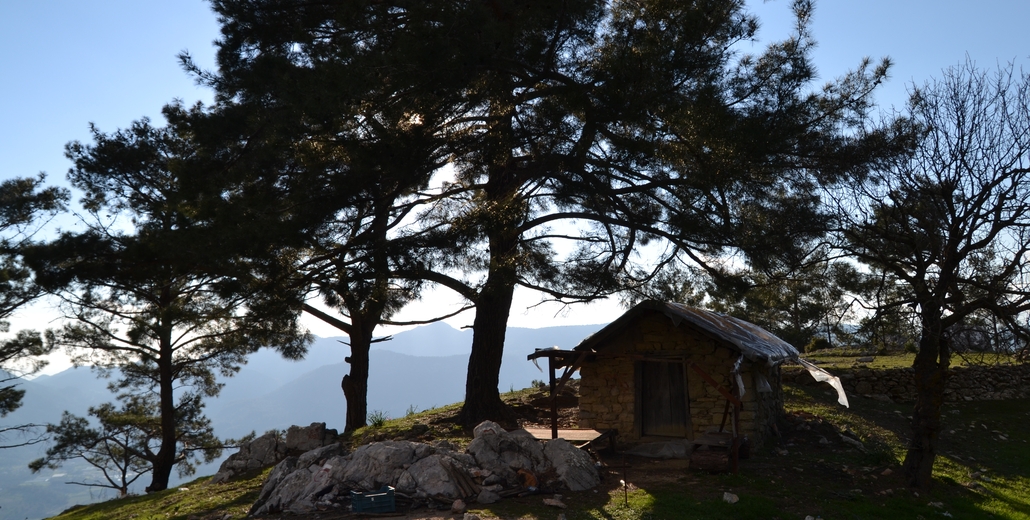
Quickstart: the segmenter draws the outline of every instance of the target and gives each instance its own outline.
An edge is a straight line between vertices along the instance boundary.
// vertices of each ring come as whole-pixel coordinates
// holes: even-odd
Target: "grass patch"
[[[839,500],[840,491],[832,490],[828,480],[815,495],[831,499],[826,507],[815,510],[824,517],[877,518],[877,514],[898,517],[942,518],[945,511],[956,518],[995,518],[1030,519],[1030,432],[1020,426],[1030,419],[1030,400],[1013,400],[945,403],[942,419],[943,429],[934,470],[934,485],[929,494],[920,496],[906,489],[900,471],[910,427],[911,403],[894,403],[865,399],[854,399],[850,410],[834,406],[835,397],[816,387],[788,387],[784,388],[787,410],[810,414],[823,420],[838,431],[848,428],[858,434],[866,444],[869,452],[846,451],[824,457],[817,451],[801,456],[805,471],[820,462],[833,470],[851,475],[850,483],[864,492],[848,500]],[[878,474],[885,464],[894,473],[888,478]],[[799,496],[805,496],[803,485],[794,487]],[[862,471],[872,466],[874,471]]]
[[[219,484],[208,484],[209,477],[203,477],[177,487],[160,492],[117,499],[86,506],[77,506],[53,518],[60,520],[185,520],[191,515],[223,517],[228,514],[231,519],[244,519],[260,491],[261,487],[271,468],[240,479]]]

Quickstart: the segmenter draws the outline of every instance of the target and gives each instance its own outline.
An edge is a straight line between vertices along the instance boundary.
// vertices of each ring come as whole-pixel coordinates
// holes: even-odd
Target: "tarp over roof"
[[[775,365],[787,360],[795,360],[799,358],[799,352],[791,345],[758,326],[734,317],[677,303],[653,301],[645,301],[633,307],[616,320],[581,342],[574,350],[595,350],[606,340],[623,329],[639,316],[648,311],[659,311],[672,319],[676,326],[685,321],[695,328],[729,344],[751,361]]]

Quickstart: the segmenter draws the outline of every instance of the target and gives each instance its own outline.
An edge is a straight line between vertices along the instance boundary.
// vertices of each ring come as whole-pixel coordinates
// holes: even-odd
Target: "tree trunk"
[[[467,427],[473,427],[485,420],[492,420],[511,427],[515,420],[512,410],[500,400],[499,385],[499,371],[501,367],[507,322],[514,292],[514,273],[491,270],[486,283],[477,302],[472,345],[467,372],[465,400],[458,418],[459,423]]]
[[[177,422],[174,398],[173,369],[173,354],[171,346],[171,335],[169,330],[167,337],[161,337],[159,365],[159,404],[161,431],[161,442],[159,450],[152,462],[152,483],[144,490],[149,493],[167,489],[171,472],[176,462],[177,434]]]
[[[919,349],[914,362],[914,378],[917,394],[915,407],[912,420],[912,435],[903,466],[904,473],[910,487],[925,490],[929,488],[941,429],[941,409],[943,402],[946,379],[950,362],[950,348],[943,332],[940,314],[933,309],[924,309],[922,318],[923,324],[921,334]]]
[[[502,361],[507,324],[520,265],[519,251],[521,231],[519,227],[526,217],[528,210],[527,202],[518,193],[523,181],[512,152],[519,145],[513,135],[515,100],[509,99],[490,108],[493,121],[489,133],[491,137],[484,146],[498,154],[496,158],[504,157],[504,162],[492,165],[485,188],[487,214],[484,222],[489,248],[489,261],[487,278],[476,299],[476,312],[472,345],[467,372],[465,400],[457,421],[465,427],[473,427],[485,420],[493,420],[505,426],[515,426],[515,414],[499,397],[499,372]],[[514,86],[506,83],[499,91],[511,92]]]
[[[356,315],[352,317],[351,329],[349,333],[351,354],[346,360],[350,363],[350,372],[342,378],[342,386],[346,401],[346,417],[345,432],[351,432],[366,425],[368,413],[367,403],[369,366],[369,356],[372,334],[375,324],[367,323],[371,320],[364,320]]]
[[[518,232],[501,224],[490,231],[490,261],[487,279],[477,298],[473,339],[467,372],[465,400],[458,418],[459,423],[467,427],[473,427],[485,420],[492,420],[507,426],[515,426],[515,414],[499,397],[499,372],[501,365],[507,324],[517,278]],[[508,198],[508,203],[512,204],[512,198]]]

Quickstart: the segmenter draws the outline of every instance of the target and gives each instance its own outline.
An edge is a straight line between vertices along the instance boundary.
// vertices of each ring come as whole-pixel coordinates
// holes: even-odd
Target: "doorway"
[[[639,382],[640,416],[641,435],[687,438],[692,437],[689,408],[689,398],[687,390],[686,363],[670,361],[641,361],[638,366]]]

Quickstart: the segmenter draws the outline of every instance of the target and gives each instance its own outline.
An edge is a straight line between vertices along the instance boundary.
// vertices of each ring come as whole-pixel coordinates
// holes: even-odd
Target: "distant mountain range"
[[[346,337],[317,338],[302,361],[287,361],[268,349],[254,354],[236,376],[222,380],[226,384],[218,398],[206,401],[206,413],[220,437],[238,437],[255,430],[259,434],[269,430],[324,421],[331,428],[343,429],[346,407],[340,383],[350,366],[342,360],[349,354]],[[472,330],[457,330],[443,322],[419,327],[396,335],[391,340],[373,344],[370,359],[368,410],[382,412],[391,417],[402,417],[409,409],[422,410],[463,400]],[[16,449],[0,450],[0,518],[40,518],[53,515],[73,505],[111,497],[97,490],[63,484],[67,479],[79,479],[91,470],[83,464],[71,464],[56,471],[44,471],[32,476],[26,463],[44,454],[44,444]],[[115,400],[104,379],[88,368],[78,368],[21,382],[26,394],[22,408],[0,420],[0,425],[58,422],[64,410],[84,417],[88,407]],[[528,387],[533,380],[545,380],[547,376],[525,358],[537,348],[571,348],[604,325],[535,328],[508,328],[499,386],[501,392]],[[197,476],[213,474],[221,460],[198,468]]]

